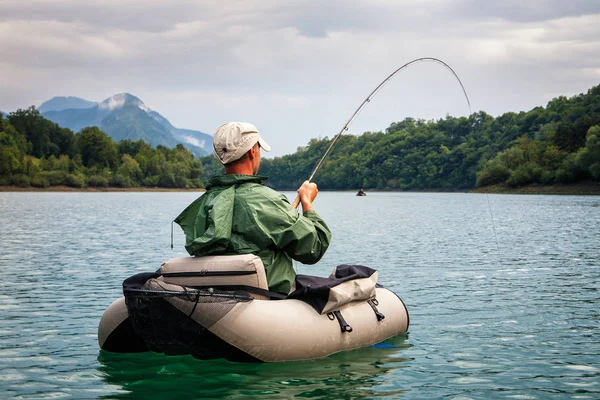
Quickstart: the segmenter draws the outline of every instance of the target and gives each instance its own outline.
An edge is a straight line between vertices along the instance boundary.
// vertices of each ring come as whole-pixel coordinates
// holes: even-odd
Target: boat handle
[[[376,306],[380,303],[375,299],[370,299],[366,302],[370,305],[376,316],[378,321],[383,321],[381,320],[385,319],[385,315],[384,315],[378,311],[377,307]]]
[[[348,333],[352,332],[352,328],[344,319],[340,311],[338,309],[337,311],[333,311],[333,314],[337,319],[339,323],[341,330],[342,333],[348,332]]]

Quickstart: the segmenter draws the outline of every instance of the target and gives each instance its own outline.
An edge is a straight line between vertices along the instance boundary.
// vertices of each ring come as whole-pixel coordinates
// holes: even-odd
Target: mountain
[[[51,99],[43,103],[38,107],[38,111],[42,113],[50,111],[60,111],[68,109],[85,109],[93,107],[98,103],[90,101],[80,98],[76,97],[70,97],[58,96]]]
[[[165,118],[157,112],[150,109],[138,98],[128,93],[122,93],[113,96],[99,103],[95,103],[76,98],[54,98],[41,105],[49,103],[51,107],[60,107],[62,103],[58,101],[51,103],[54,99],[79,99],[72,104],[81,105],[86,103],[92,105],[86,108],[73,108],[42,111],[43,116],[55,122],[76,132],[87,126],[97,126],[116,141],[141,139],[153,146],[161,145],[172,148],[181,143],[197,157],[209,154],[209,147],[212,140],[212,136],[199,131],[176,128]]]
[[[172,133],[173,137],[179,142],[200,148],[207,149],[206,154],[210,154],[210,145],[212,142],[212,136],[199,131],[177,128],[172,125],[168,120],[158,113],[154,111],[150,111],[148,114],[156,121]]]

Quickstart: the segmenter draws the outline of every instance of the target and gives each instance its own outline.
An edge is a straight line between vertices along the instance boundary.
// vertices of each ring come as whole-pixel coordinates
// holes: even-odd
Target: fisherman
[[[288,295],[295,278],[292,259],[305,264],[316,264],[323,256],[329,246],[331,235],[329,228],[313,208],[313,204],[318,192],[317,185],[306,180],[297,191],[302,207],[302,215],[290,204],[286,196],[264,186],[263,182],[267,177],[257,175],[261,159],[261,150],[270,151],[270,147],[261,137],[254,124],[239,122],[230,122],[218,127],[213,138],[214,156],[225,166],[225,174],[211,177],[204,194],[185,209],[175,220],[182,228],[186,236],[186,250],[193,256],[245,254],[256,254],[261,258],[265,268],[269,290]]]
[[[357,196],[366,196],[366,193],[365,193],[363,188],[360,188],[357,194]]]

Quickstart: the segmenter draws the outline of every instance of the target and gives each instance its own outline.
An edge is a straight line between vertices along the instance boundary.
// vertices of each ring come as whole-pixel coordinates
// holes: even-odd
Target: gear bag
[[[354,301],[365,301],[374,298],[376,294],[377,280],[378,275],[377,271],[368,267],[359,265],[341,265],[336,267],[328,278],[319,277],[304,275],[296,275],[295,284],[287,298],[300,300],[310,305],[320,314],[325,314],[339,309],[344,305]]]

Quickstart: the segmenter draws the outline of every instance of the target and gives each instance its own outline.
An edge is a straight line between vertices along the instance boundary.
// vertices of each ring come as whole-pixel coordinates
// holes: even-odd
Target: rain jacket
[[[290,204],[287,197],[263,185],[262,181],[268,178],[262,176],[227,174],[211,178],[206,188],[207,192],[187,207],[175,220],[182,228],[186,237],[186,249],[191,256],[239,254],[256,254],[261,258],[264,265],[270,290],[288,294],[296,276],[292,264],[292,258],[304,264],[314,264],[320,260],[329,246],[331,233],[326,224],[314,210],[304,212],[302,216]]]

